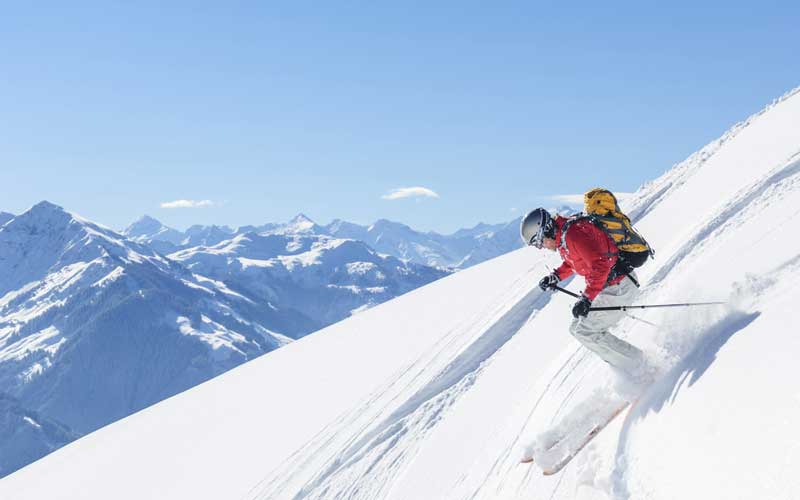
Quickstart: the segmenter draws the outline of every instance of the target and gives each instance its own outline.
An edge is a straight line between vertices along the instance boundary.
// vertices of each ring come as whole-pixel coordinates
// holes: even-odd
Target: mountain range
[[[404,225],[382,221],[368,228],[336,222],[323,228],[301,214],[287,223],[245,227],[193,226],[183,232],[168,228],[156,220],[145,216],[120,233],[69,212],[47,201],[19,215],[0,213],[0,388],[0,457],[0,475],[7,474],[77,438],[324,327],[452,273],[454,269],[416,262],[423,260],[445,263],[442,254],[461,263],[518,246],[504,231],[516,237],[515,223],[495,226],[482,225],[451,237],[458,254],[446,249],[439,234],[416,232]],[[411,254],[402,249],[417,248],[412,258],[402,258],[372,248],[369,242],[388,250]],[[425,244],[439,253],[420,250]]]
[[[44,201],[6,223],[0,230],[0,386],[17,403],[1,407],[6,421],[21,407],[42,416],[35,421],[53,420],[65,429],[61,437],[84,434],[190,387],[291,341],[290,337],[278,332],[295,329],[292,314],[261,306],[253,300],[231,290],[222,283],[195,274],[149,248]],[[43,449],[36,439],[45,435],[33,434],[31,449]],[[22,446],[3,439],[0,454],[8,456],[5,445]]]
[[[480,224],[468,229],[462,229],[448,235],[417,231],[404,224],[381,219],[368,226],[361,225],[337,219],[326,225],[318,224],[302,213],[285,223],[270,223],[258,226],[245,226],[235,229],[225,226],[206,226],[196,225],[183,232],[168,227],[150,216],[143,216],[121,232],[136,242],[147,244],[166,255],[185,249],[200,246],[210,247],[243,234],[252,233],[263,235],[313,235],[358,240],[380,253],[393,256],[404,261],[434,267],[453,269],[463,269],[519,248],[519,217],[502,224]],[[558,212],[572,211],[567,207],[559,207]]]

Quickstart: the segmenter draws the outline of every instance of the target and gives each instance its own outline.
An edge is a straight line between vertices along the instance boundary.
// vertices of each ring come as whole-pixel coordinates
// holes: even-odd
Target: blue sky
[[[301,211],[322,224],[336,217],[366,224],[382,217],[445,233],[478,222],[503,222],[557,194],[576,193],[598,185],[631,192],[800,83],[796,51],[800,7],[794,2],[737,5],[731,2],[675,3],[658,6],[637,2],[559,6],[554,2],[295,2],[126,2],[8,4],[0,21],[0,162],[1,210],[18,213],[44,198],[111,227],[121,228],[145,212],[181,229],[193,223],[241,225],[284,220]],[[196,208],[161,208],[161,204],[178,200],[207,201]],[[400,188],[420,188],[407,197],[389,195]]]

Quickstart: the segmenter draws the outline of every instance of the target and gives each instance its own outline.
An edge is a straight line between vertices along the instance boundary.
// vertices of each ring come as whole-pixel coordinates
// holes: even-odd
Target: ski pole
[[[659,325],[649,321],[643,319],[626,312],[626,315],[630,318],[648,325],[656,328],[660,328],[660,326]]]
[[[575,293],[565,289],[556,285],[552,285],[551,288],[576,298],[581,298],[581,295]]]
[[[599,307],[593,307],[588,310],[591,311],[610,311],[615,310],[626,311],[630,309],[662,308],[677,307],[704,306],[711,305],[721,305],[726,303],[724,302],[702,302],[698,303],[663,304],[655,305],[643,305],[621,306]],[[581,295],[577,294],[556,285],[552,285],[551,288],[576,298],[581,298]]]
[[[647,305],[614,306],[608,307],[593,307],[588,310],[591,311],[613,311],[617,310],[622,311],[626,311],[630,309],[664,308],[677,307],[705,306],[714,305],[722,305],[727,302],[700,302],[698,303],[689,303],[669,304]]]

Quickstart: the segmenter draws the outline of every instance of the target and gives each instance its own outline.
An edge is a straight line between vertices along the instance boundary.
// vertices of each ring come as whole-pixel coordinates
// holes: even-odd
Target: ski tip
[[[543,475],[546,476],[551,476],[557,473],[559,471],[555,470],[543,470]]]
[[[534,459],[531,457],[527,457],[520,460],[521,465],[522,464],[528,464],[533,463]]]

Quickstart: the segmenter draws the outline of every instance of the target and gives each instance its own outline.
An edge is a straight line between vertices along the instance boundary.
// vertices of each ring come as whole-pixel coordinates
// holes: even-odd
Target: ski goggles
[[[545,227],[544,224],[540,224],[539,228],[535,234],[531,238],[529,242],[529,246],[533,246],[538,249],[541,249],[543,244],[544,234]]]

